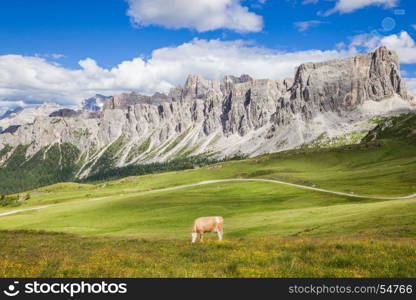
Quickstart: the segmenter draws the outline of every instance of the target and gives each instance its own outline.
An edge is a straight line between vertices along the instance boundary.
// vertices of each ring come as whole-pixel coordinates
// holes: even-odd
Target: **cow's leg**
[[[196,232],[192,232],[192,243],[195,243],[197,239],[198,234]]]
[[[218,238],[221,242],[223,238],[223,223],[219,223],[217,226]]]
[[[223,232],[222,231],[218,231],[217,234],[218,234],[218,238],[221,242],[223,238]]]
[[[203,242],[203,233],[200,233],[200,242]]]

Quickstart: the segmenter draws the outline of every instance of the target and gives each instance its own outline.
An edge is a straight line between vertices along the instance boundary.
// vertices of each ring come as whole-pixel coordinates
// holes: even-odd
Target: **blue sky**
[[[172,86],[183,83],[189,73],[197,73],[209,78],[232,74],[249,73],[255,77],[270,77],[274,78],[291,76],[299,62],[317,61],[353,55],[371,50],[383,44],[397,51],[401,57],[403,74],[408,80],[409,89],[416,90],[416,4],[414,0],[196,0],[11,0],[2,0],[0,6],[0,105],[7,107],[53,101],[66,105],[76,105],[84,98],[96,93],[111,94],[133,90],[145,93],[168,90]]]

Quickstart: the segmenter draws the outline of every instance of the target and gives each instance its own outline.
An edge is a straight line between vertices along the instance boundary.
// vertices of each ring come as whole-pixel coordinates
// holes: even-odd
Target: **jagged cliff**
[[[33,123],[22,125],[13,132],[0,134],[0,148],[11,149],[1,156],[1,162],[6,166],[8,159],[19,145],[26,145],[26,159],[32,157],[40,151],[45,151],[54,145],[73,145],[80,151],[76,163],[76,176],[81,177],[113,167],[137,163],[145,163],[204,153],[219,156],[232,155],[239,152],[254,155],[293,148],[314,140],[323,132],[335,136],[354,129],[359,124],[375,115],[409,108],[410,97],[400,74],[400,66],[396,54],[383,47],[371,53],[350,58],[318,63],[305,63],[298,68],[294,79],[273,80],[269,79],[253,79],[247,75],[239,77],[227,76],[222,80],[207,80],[199,76],[189,76],[184,86],[172,89],[167,95],[158,93],[152,96],[145,96],[133,93],[114,96],[105,101],[103,111],[95,114],[84,112],[73,114],[55,114],[37,117]]]

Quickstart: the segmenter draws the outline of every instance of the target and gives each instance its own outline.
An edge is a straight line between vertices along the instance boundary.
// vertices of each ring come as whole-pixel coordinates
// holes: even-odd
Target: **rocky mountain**
[[[99,95],[101,94],[97,94],[93,97],[89,98],[82,101],[81,105],[81,109],[86,111],[95,112],[102,111],[103,108],[106,101],[110,99],[112,97],[107,96]]]
[[[29,124],[33,123],[36,118],[41,117],[48,117],[51,113],[55,111],[64,108],[56,103],[47,102],[35,107],[28,107],[26,108],[18,107],[5,113],[0,120],[0,132],[6,131],[10,126],[15,128],[25,124]]]
[[[189,76],[184,85],[173,89],[167,94],[158,93],[152,96],[146,96],[134,93],[118,95],[103,101],[103,111],[98,114],[87,113],[40,115],[11,132],[0,134],[0,161],[5,167],[19,149],[19,155],[24,157],[22,164],[29,163],[35,158],[39,160],[46,159],[52,148],[57,158],[57,167],[62,167],[70,152],[72,163],[64,168],[72,168],[73,176],[80,178],[112,168],[134,164],[165,161],[175,158],[203,154],[220,157],[243,153],[253,156],[264,153],[292,149],[312,142],[324,133],[329,138],[334,138],[359,130],[371,130],[375,125],[368,121],[377,115],[401,113],[412,109],[412,99],[407,93],[404,81],[400,77],[399,57],[393,52],[383,47],[371,53],[319,63],[307,63],[299,66],[293,79],[254,79],[247,75],[239,77],[227,76],[222,79],[207,80],[197,75]]]
[[[19,106],[16,107],[12,109],[10,109],[3,113],[4,114],[0,116],[0,120],[4,120],[3,119],[15,117],[18,113],[24,109],[23,107]]]
[[[125,108],[132,105],[141,104],[159,104],[170,100],[166,94],[160,93],[156,93],[151,96],[139,94],[135,92],[130,93],[124,93],[113,97],[109,96],[105,96],[97,94],[95,96],[85,100],[81,104],[81,110],[93,112],[98,112],[104,109]]]
[[[104,109],[126,109],[130,106],[133,106],[139,104],[146,104],[157,105],[163,102],[170,102],[176,100],[162,93],[156,93],[151,96],[139,94],[134,92],[131,93],[124,93],[110,98],[104,105]]]

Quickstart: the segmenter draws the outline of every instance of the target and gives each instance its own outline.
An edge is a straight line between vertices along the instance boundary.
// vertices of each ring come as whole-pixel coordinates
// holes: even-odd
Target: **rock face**
[[[23,108],[19,107],[11,111],[7,112],[3,116],[0,120],[0,129],[4,130],[9,127],[12,126],[22,125],[26,124],[33,123],[37,117],[44,117],[48,116],[55,111],[64,108],[59,105],[54,103],[50,103],[46,102],[39,106],[35,107]]]
[[[150,97],[134,93],[115,96],[105,100],[103,112],[94,116],[85,113],[36,118],[33,123],[18,127],[15,131],[0,135],[0,148],[7,146],[29,145],[26,152],[27,158],[53,144],[72,144],[80,150],[78,178],[107,168],[137,163],[145,163],[204,153],[219,156],[229,156],[240,152],[252,155],[294,148],[315,139],[323,132],[334,135],[350,130],[353,123],[365,120],[379,113],[374,107],[392,106],[384,112],[394,109],[407,109],[408,98],[404,82],[400,76],[400,66],[396,54],[383,47],[371,53],[350,58],[318,63],[309,63],[299,66],[294,79],[273,80],[269,79],[254,79],[247,75],[239,77],[227,76],[222,80],[206,80],[200,76],[190,75],[183,86],[172,89],[167,95],[158,93]],[[2,160],[8,160],[6,155]]]
[[[53,112],[48,116],[51,117],[74,117],[76,116],[81,113],[74,110],[66,108],[64,108]]]
[[[161,93],[155,93],[154,95],[150,96],[138,94],[133,92],[129,94],[125,93],[111,97],[104,103],[104,109],[125,109],[131,106],[138,104],[153,104],[155,105],[164,102],[173,100],[166,95]]]
[[[285,122],[285,118],[280,114],[292,111],[301,111],[306,118],[311,118],[317,112],[337,112],[354,109],[359,105],[369,100],[379,101],[397,95],[401,96],[402,99],[408,99],[405,83],[400,76],[400,66],[398,56],[393,52],[382,46],[373,53],[366,54],[346,59],[341,59],[318,63],[307,63],[300,66],[296,73],[294,85],[290,88],[290,97],[282,107],[281,113],[278,113],[277,119]]]
[[[93,97],[86,99],[81,103],[81,106],[82,110],[93,112],[95,112],[102,111],[105,102],[111,98],[111,97],[104,96],[99,94],[98,94]]]

